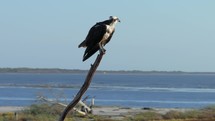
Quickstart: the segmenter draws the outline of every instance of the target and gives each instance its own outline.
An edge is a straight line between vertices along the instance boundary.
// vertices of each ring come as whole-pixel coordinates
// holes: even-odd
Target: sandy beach
[[[179,108],[181,109],[175,108],[133,108],[125,107],[109,106],[101,106],[97,107],[94,107],[93,110],[93,114],[96,115],[108,117],[114,119],[121,119],[125,117],[126,116],[137,114],[143,112],[151,111],[156,112],[162,114],[164,114],[172,110],[173,110],[182,112],[187,111],[192,109],[183,109]],[[5,106],[1,106],[0,109],[0,113],[13,112],[21,111],[22,110],[26,108],[28,107],[25,107]]]
[[[150,111],[155,111],[159,113],[164,114],[167,112],[168,112],[172,110],[184,112],[184,111],[191,110],[191,109],[175,108],[144,108],[146,109],[142,108],[129,108],[125,107],[109,106],[104,106],[100,107],[97,107],[93,108],[93,113],[97,115],[119,115],[129,113],[136,113],[149,111],[152,110]],[[26,108],[26,107],[9,106],[0,106],[0,112],[11,112],[20,111]]]
[[[109,106],[100,106],[98,107],[94,107],[93,110],[93,114],[98,115],[121,115],[129,113],[137,113],[149,111],[154,111],[159,113],[164,114],[169,111],[173,110],[177,111],[181,111],[183,112],[191,109],[174,108],[133,108],[125,107]],[[9,112],[13,112],[20,111],[28,107],[7,106],[0,106],[0,113]]]
[[[101,116],[105,116],[115,119],[121,119],[125,117],[131,116],[136,114],[145,112],[150,111],[156,112],[161,114],[165,114],[170,111],[175,111],[184,112],[192,109],[188,109],[174,108],[134,108],[120,107],[116,107],[112,106],[110,107],[99,107],[93,108],[93,114]]]
[[[0,113],[10,112],[14,112],[23,110],[25,108],[23,107],[9,106],[0,106]]]

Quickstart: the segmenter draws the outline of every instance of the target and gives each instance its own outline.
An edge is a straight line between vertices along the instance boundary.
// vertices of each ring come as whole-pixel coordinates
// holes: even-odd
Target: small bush
[[[161,120],[162,119],[162,115],[158,113],[150,111],[142,113],[141,113],[134,116],[132,120],[133,121],[146,121],[157,120]]]
[[[211,105],[209,106],[208,106],[202,109],[202,110],[211,111],[215,112],[215,105]]]
[[[32,105],[28,108],[29,109],[24,110],[24,112],[32,115],[46,114],[55,115],[61,114],[61,113],[63,109],[63,107],[58,105],[54,105],[42,104],[34,104]]]
[[[163,118],[166,119],[181,119],[182,117],[182,112],[172,110],[172,111],[167,112],[164,116],[163,114]]]
[[[184,116],[181,118],[188,119],[198,119],[198,118],[201,113],[201,111],[197,110],[192,110],[184,112],[182,116]]]

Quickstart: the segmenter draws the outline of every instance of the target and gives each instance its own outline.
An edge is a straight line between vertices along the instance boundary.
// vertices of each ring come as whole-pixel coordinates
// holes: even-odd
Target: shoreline
[[[76,69],[71,69],[53,68],[39,68],[21,67],[16,68],[4,67],[0,67],[0,73],[13,74],[17,73],[36,74],[57,74],[55,73],[64,74],[85,74],[89,71],[88,70]],[[192,71],[173,71],[175,70],[169,71],[163,71],[153,70],[149,71],[137,70],[97,70],[97,74],[157,74],[155,75],[159,74],[163,75],[164,74],[180,74],[178,75],[185,74],[210,74],[214,75],[215,73],[215,72],[210,72]]]
[[[157,116],[161,116],[168,115],[170,111],[171,112],[179,112],[176,114],[185,113],[190,111],[201,110],[199,109],[195,109],[189,108],[191,109],[183,108],[133,108],[127,107],[109,106],[97,106],[93,107],[93,113],[92,111],[93,116],[97,117],[97,116],[102,118],[105,119],[112,119],[113,121],[117,120],[121,121],[126,119],[129,118],[134,118],[140,114],[141,115],[146,114],[153,114],[151,115],[152,117]],[[0,116],[7,114],[5,115],[16,116],[18,112],[19,115],[19,112],[24,110],[28,108],[28,106],[24,107],[8,106],[0,106]],[[78,116],[77,116],[76,118],[82,118]]]
[[[114,121],[129,121],[133,120],[131,121],[150,120],[157,120],[168,121],[172,119],[172,120],[183,121],[186,119],[186,121],[202,121],[204,118],[204,121],[210,121],[215,120],[215,106],[203,108],[196,109],[190,108],[191,109],[183,108],[132,108],[128,107],[108,106],[94,106],[93,109],[92,115],[84,116],[79,114],[75,114],[71,117],[67,117],[76,120],[88,119],[91,120],[95,119],[99,119],[102,121],[108,119],[110,119]],[[8,106],[0,106],[0,119],[10,119],[14,118],[17,120],[18,118],[23,119],[21,118],[28,119],[34,119],[35,121],[39,121],[42,119],[41,118],[45,120],[55,120],[59,117],[63,110],[58,107],[55,107],[55,109],[59,109],[58,113],[51,114],[46,114],[47,111],[50,111],[48,107],[44,105],[40,105],[45,107],[38,107],[32,110],[36,110],[40,109],[39,113],[35,115],[34,113],[27,113],[23,110],[30,108],[28,106],[24,107]],[[30,115],[30,118],[25,116]],[[42,113],[41,111],[42,108]]]
[[[27,107],[15,106],[0,106],[0,113],[14,112],[21,111]]]
[[[93,114],[103,116],[112,116],[123,115],[127,115],[129,113],[133,114],[145,112],[150,111],[154,111],[161,114],[165,114],[170,111],[178,111],[183,112],[191,110],[195,110],[191,108],[139,108],[127,107],[111,106],[95,106],[97,107],[93,107]],[[0,113],[15,112],[21,111],[27,108],[28,108],[28,106],[24,107],[20,106],[0,106]]]

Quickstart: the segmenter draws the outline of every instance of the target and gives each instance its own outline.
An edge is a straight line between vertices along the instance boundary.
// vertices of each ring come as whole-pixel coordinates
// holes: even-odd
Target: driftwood
[[[55,100],[48,99],[44,97],[40,96],[39,95],[38,99],[45,102],[53,104],[57,104],[64,107],[67,107],[67,104],[62,103],[54,101]],[[89,112],[93,110],[87,106],[84,102],[80,100],[78,103],[79,104],[82,106],[83,106],[88,110],[86,111],[90,111]],[[82,115],[87,115],[88,112],[84,112],[74,107],[73,110]]]
[[[88,88],[91,82],[93,76],[95,72],[101,61],[104,54],[101,50],[95,61],[93,65],[91,65],[91,67],[88,73],[84,83],[79,91],[75,97],[67,106],[64,110],[59,119],[59,121],[64,121],[64,120],[66,116],[69,112],[70,110],[74,108],[75,105],[79,102],[81,98]]]

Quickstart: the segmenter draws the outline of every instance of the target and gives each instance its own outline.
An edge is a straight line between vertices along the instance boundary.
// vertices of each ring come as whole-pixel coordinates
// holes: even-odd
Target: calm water
[[[95,97],[95,104],[98,105],[117,106],[138,107],[162,107],[167,108],[171,107],[188,108],[197,108],[209,105],[215,105],[215,75],[192,74],[187,75],[183,74],[149,75],[137,75],[103,74],[96,74],[93,79],[90,87],[85,95],[86,96]],[[0,76],[0,106],[24,106],[29,105],[36,102],[37,96],[44,96],[53,99],[59,99],[64,102],[69,102],[77,92],[84,82],[85,74],[5,74],[1,73]],[[61,88],[65,86],[69,86],[71,88]]]

